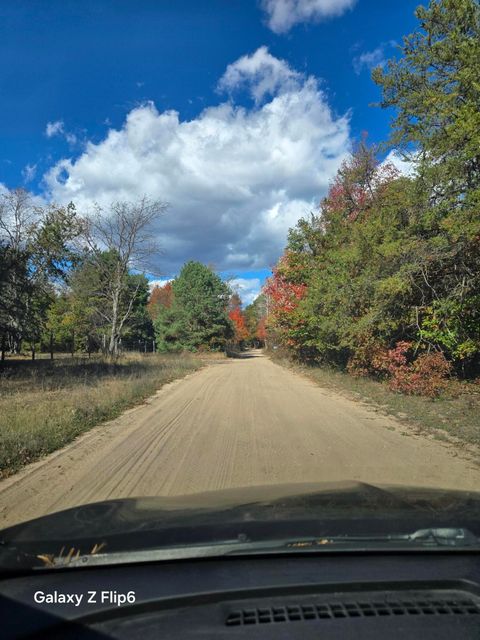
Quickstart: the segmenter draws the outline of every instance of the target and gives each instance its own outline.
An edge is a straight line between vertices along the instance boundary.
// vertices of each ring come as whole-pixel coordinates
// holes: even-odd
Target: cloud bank
[[[90,208],[94,202],[104,205],[116,200],[134,199],[145,194],[169,202],[170,207],[156,229],[162,250],[158,267],[166,275],[175,274],[185,260],[194,259],[213,265],[218,269],[240,271],[265,268],[273,264],[284,246],[288,229],[312,208],[326,192],[329,183],[350,148],[349,114],[338,116],[333,113],[315,78],[304,76],[262,47],[252,54],[240,58],[228,67],[218,84],[218,90],[228,94],[222,103],[205,108],[194,120],[182,121],[175,110],[159,112],[152,102],[131,109],[121,129],[111,129],[100,143],[87,142],[83,154],[75,158],[63,158],[43,177],[49,198],[61,203],[73,200],[81,212]],[[250,107],[242,106],[234,97],[244,91],[254,99]]]

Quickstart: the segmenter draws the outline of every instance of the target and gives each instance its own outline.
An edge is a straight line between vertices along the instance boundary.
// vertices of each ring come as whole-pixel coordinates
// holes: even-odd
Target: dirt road
[[[70,506],[112,498],[148,495],[173,495],[240,486],[292,482],[355,480],[370,482],[475,489],[480,489],[480,469],[457,454],[451,446],[410,433],[395,420],[328,390],[321,389],[308,380],[273,363],[259,352],[252,352],[247,358],[214,362],[206,368],[164,387],[145,404],[128,411],[116,420],[93,429],[72,444],[0,483],[0,528]]]

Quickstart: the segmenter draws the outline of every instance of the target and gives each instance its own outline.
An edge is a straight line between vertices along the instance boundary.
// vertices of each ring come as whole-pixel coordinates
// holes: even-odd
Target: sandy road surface
[[[258,351],[243,359],[219,361],[163,388],[145,404],[128,411],[116,420],[95,428],[68,446],[0,483],[0,527],[83,503],[120,497],[183,494],[229,487],[277,483],[348,480],[470,489],[480,489],[480,469],[457,454],[451,446],[406,432],[395,420],[328,390],[321,389],[308,380],[273,363]]]

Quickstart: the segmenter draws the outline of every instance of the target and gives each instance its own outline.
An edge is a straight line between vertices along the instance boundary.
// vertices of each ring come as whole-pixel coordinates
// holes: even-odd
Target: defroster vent
[[[403,598],[387,600],[353,599],[348,601],[314,602],[303,604],[286,604],[278,606],[271,606],[237,609],[229,613],[226,620],[226,626],[269,624],[285,622],[291,622],[358,617],[391,616],[435,616],[456,615],[467,616],[476,615],[480,616],[480,604],[471,598],[462,597],[458,598],[435,598],[409,599]]]

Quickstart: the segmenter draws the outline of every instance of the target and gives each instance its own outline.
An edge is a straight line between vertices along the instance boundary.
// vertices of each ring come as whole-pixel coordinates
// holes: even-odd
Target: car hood
[[[57,553],[62,546],[84,549],[102,543],[109,552],[217,543],[235,540],[263,541],[273,539],[318,536],[388,535],[412,531],[422,528],[463,527],[480,537],[480,493],[398,486],[383,486],[354,482],[299,484],[247,487],[172,497],[147,497],[118,499],[82,505],[28,521],[0,531],[0,565],[2,561],[1,549],[35,553]]]

